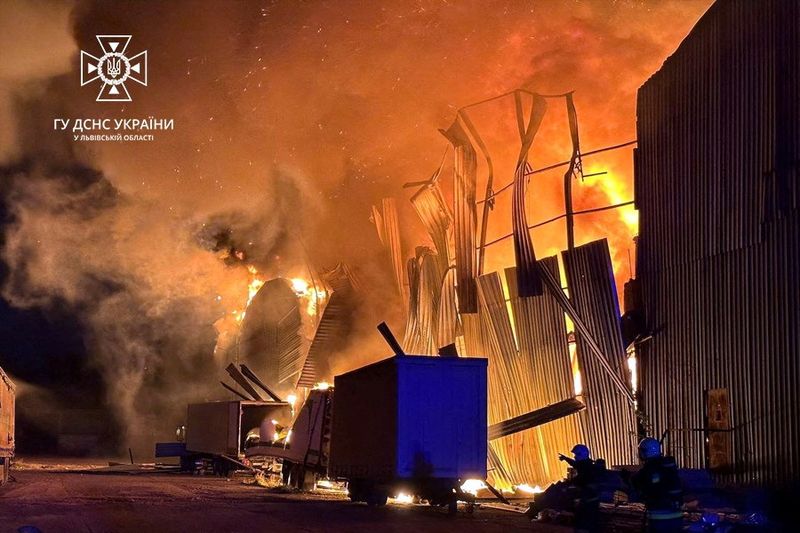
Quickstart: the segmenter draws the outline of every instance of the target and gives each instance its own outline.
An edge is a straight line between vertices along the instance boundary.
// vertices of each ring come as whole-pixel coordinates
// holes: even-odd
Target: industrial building
[[[637,109],[638,148],[635,153],[635,202],[640,214],[637,268],[646,326],[638,346],[641,372],[641,407],[655,435],[667,431],[666,448],[684,467],[713,469],[722,481],[771,486],[793,480],[800,465],[800,344],[800,211],[798,164],[800,157],[800,4],[791,0],[728,0],[714,3],[666,63],[639,89]]]

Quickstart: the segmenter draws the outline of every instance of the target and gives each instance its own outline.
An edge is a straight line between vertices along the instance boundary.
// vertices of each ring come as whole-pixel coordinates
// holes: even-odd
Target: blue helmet
[[[638,452],[640,459],[644,460],[661,456],[661,444],[655,438],[647,437],[640,441],[638,448]]]
[[[571,451],[573,453],[575,460],[584,460],[590,458],[590,451],[588,447],[584,444],[576,444]]]

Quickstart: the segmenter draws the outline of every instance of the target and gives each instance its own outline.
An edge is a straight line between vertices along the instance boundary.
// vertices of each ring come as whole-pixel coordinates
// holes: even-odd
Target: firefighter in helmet
[[[683,495],[679,477],[677,465],[673,457],[662,455],[660,441],[648,436],[640,441],[638,448],[639,457],[643,464],[641,468],[631,479],[633,486],[640,495],[646,507],[647,517],[647,531],[655,533],[667,533],[678,532],[682,530],[683,515],[682,511]]]
[[[560,454],[559,459],[568,463],[573,469],[574,473],[571,479],[571,484],[575,493],[575,532],[592,532],[599,531],[599,489],[600,475],[598,465],[592,460],[589,448],[584,444],[576,444],[572,449],[573,458]]]

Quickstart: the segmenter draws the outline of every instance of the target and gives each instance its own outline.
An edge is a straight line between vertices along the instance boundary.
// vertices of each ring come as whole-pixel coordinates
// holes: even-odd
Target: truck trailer
[[[0,367],[0,485],[4,484],[9,478],[9,474],[11,466],[11,462],[14,456],[15,448],[15,387],[13,383]]]
[[[329,474],[332,478],[347,479],[350,499],[383,506],[389,496],[402,492],[424,499],[435,505],[449,505],[451,511],[455,511],[458,500],[470,500],[470,495],[461,493],[460,487],[466,479],[487,479],[487,360],[481,358],[436,357],[402,354],[335,377]]]
[[[186,423],[179,435],[181,442],[157,443],[155,453],[156,458],[180,457],[182,470],[195,470],[199,464],[210,465],[215,473],[227,476],[245,456],[245,451],[249,443],[257,443],[261,438],[261,433],[266,428],[276,426],[288,426],[292,420],[291,406],[288,402],[274,401],[235,400],[197,403],[188,405]]]

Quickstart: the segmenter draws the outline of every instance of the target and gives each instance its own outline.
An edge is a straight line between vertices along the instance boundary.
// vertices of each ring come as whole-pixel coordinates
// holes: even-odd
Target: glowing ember
[[[319,382],[314,385],[313,388],[315,390],[327,390],[330,388],[330,384],[327,382],[322,381],[324,382]]]
[[[473,479],[469,479],[464,482],[460,487],[463,492],[468,493],[476,496],[478,491],[486,488],[486,484],[483,480]]]

